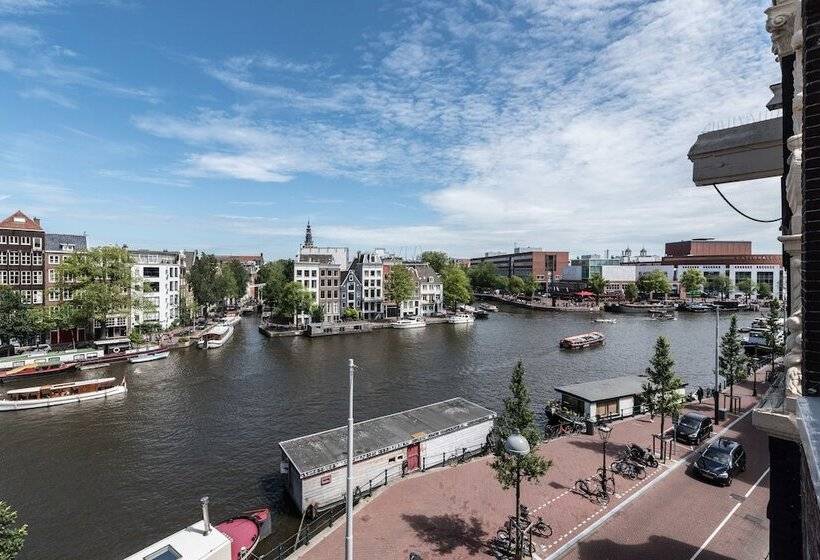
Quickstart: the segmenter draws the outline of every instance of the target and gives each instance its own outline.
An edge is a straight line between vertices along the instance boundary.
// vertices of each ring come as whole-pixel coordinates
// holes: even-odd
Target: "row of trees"
[[[188,273],[187,282],[190,287],[197,305],[202,308],[207,316],[209,307],[222,304],[227,300],[239,300],[246,292],[249,279],[249,273],[240,262],[235,260],[221,262],[213,255],[205,254],[196,260]]]

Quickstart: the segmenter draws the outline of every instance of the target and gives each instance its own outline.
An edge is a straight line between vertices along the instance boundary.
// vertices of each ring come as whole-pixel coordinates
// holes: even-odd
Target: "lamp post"
[[[718,383],[719,367],[719,330],[720,308],[716,303],[715,305],[716,316],[715,323],[715,357],[714,378],[715,376],[714,385],[714,424],[719,425],[719,387]]]
[[[348,430],[347,476],[346,485],[346,523],[345,546],[345,560],[353,560],[353,537],[352,533],[353,523],[353,504],[352,481],[353,457],[353,433],[354,429],[353,408],[353,388],[355,364],[353,359],[349,359],[349,407]]]
[[[515,458],[516,470],[516,494],[515,513],[513,517],[515,521],[516,534],[515,545],[515,559],[521,560],[522,537],[521,530],[519,526],[520,497],[520,463],[521,459],[529,454],[531,450],[530,446],[526,438],[522,436],[517,429],[506,439],[504,445],[505,451]]]
[[[606,483],[606,475],[607,471],[606,458],[606,446],[612,430],[611,426],[604,424],[600,424],[597,429],[599,436],[603,443],[603,458],[601,476],[601,487],[604,493],[607,494]]]

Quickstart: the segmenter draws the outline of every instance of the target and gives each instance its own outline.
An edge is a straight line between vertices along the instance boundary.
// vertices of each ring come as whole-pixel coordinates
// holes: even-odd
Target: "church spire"
[[[309,220],[308,220],[306,228],[304,246],[307,247],[313,247],[313,240],[311,226]]]

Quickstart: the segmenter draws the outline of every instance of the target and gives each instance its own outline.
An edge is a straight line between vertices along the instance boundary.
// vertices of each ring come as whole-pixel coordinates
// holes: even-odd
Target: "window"
[[[31,253],[26,252],[22,252],[24,253],[21,253],[21,265],[28,266],[32,265],[31,264]]]
[[[0,253],[0,265],[4,265],[8,263],[8,253],[4,251]]]
[[[49,269],[48,272],[48,281],[51,283],[55,283],[57,282],[56,275],[56,270],[54,269]]]
[[[51,302],[56,302],[60,300],[60,291],[55,289],[53,289],[49,291],[48,296],[48,300]]]
[[[9,240],[8,243],[11,244],[19,244],[19,237],[17,236],[9,236]]]
[[[28,285],[30,285],[32,280],[32,272],[28,270],[23,270],[25,271],[21,271],[21,284]]]
[[[41,254],[36,254],[32,256],[32,264],[36,266],[41,266],[43,263],[43,258]]]
[[[50,255],[49,254],[48,259],[49,264],[58,264],[60,263],[60,259],[59,255]]]
[[[10,252],[9,255],[9,265],[19,265],[20,263],[20,253],[18,252]]]
[[[31,237],[26,236],[22,236],[21,238],[20,236],[20,244],[25,245],[31,245]]]
[[[166,546],[144,557],[144,560],[178,560],[183,557],[170,545],[166,545]]]
[[[4,235],[0,235],[0,244],[7,244],[8,242],[8,236]]]
[[[0,285],[6,285],[8,282],[8,272],[6,271],[0,271]]]
[[[40,304],[43,303],[43,292],[40,290],[33,290],[32,293],[32,303],[36,304]]]
[[[63,290],[63,298],[65,301],[69,301],[73,299],[72,291],[68,289],[64,289],[66,290]]]
[[[13,270],[9,271],[8,270],[9,278],[9,285],[18,285],[20,282],[20,271]]]
[[[32,280],[32,284],[39,285],[43,283],[43,275],[42,271],[34,271],[33,273]]]
[[[21,290],[20,293],[21,299],[23,303],[28,304],[32,303],[32,295],[31,290]]]

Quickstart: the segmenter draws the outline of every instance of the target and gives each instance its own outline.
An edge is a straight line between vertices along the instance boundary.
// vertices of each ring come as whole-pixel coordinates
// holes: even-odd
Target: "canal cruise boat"
[[[127,389],[125,379],[118,383],[115,378],[103,378],[92,380],[80,381],[32,387],[7,391],[6,398],[0,401],[0,411],[18,410],[56,406],[109,397],[126,393]]]
[[[602,333],[595,331],[587,333],[581,334],[564,338],[560,341],[559,346],[564,349],[579,349],[586,348],[603,344],[605,340],[605,336]]]

